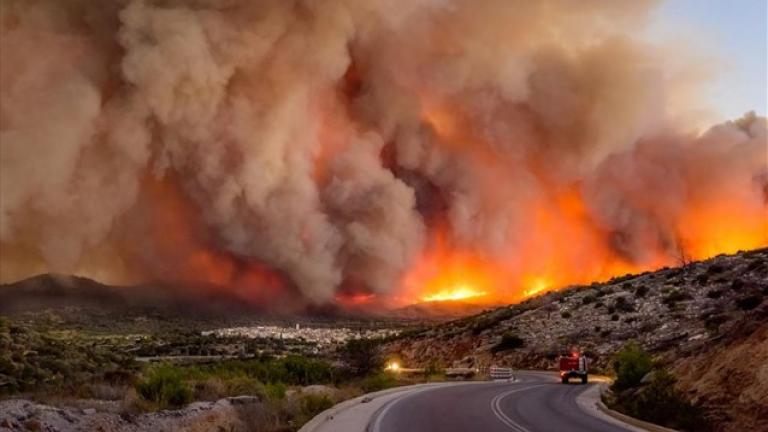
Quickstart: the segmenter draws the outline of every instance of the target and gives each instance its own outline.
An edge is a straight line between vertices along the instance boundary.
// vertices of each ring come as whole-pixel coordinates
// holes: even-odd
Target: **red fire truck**
[[[586,384],[588,381],[588,364],[587,357],[578,352],[574,352],[569,356],[561,356],[559,359],[559,367],[561,380],[563,384],[568,384],[570,378],[580,378],[582,384]]]

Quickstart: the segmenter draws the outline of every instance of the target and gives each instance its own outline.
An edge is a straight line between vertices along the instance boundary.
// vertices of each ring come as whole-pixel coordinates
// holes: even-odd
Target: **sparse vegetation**
[[[27,391],[40,390],[73,393],[81,391],[91,381],[97,379],[125,377],[130,381],[139,367],[121,345],[95,344],[75,332],[69,334],[53,330],[43,323],[36,328],[31,328],[18,325],[5,318],[0,317],[0,384],[0,394],[10,394]]]

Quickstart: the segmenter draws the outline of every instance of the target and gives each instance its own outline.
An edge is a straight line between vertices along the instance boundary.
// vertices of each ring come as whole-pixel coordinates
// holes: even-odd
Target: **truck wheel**
[[[564,384],[568,384],[568,377],[562,377],[561,381],[563,385]]]
[[[583,384],[587,384],[588,380],[588,378],[585,374],[581,379],[581,383]]]

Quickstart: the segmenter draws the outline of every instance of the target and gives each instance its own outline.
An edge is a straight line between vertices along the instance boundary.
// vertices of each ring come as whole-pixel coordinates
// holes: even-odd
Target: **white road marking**
[[[536,385],[512,390],[496,395],[491,401],[491,408],[496,417],[503,423],[515,431],[520,432],[530,432],[529,430],[514,421],[503,412],[501,408],[501,401],[505,398],[512,394],[519,392],[546,385],[545,384]]]

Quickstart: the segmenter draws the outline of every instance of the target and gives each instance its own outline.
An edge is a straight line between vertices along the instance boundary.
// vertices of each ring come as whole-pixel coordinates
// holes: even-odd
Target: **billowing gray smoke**
[[[609,257],[638,265],[682,252],[696,256],[729,250],[716,226],[732,224],[725,235],[743,247],[765,245],[766,121],[753,116],[715,127],[700,136],[680,119],[693,102],[694,84],[680,78],[691,64],[681,56],[634,39],[656,2],[484,0],[260,0],[11,0],[2,2],[0,37],[0,239],[4,282],[44,270],[93,274],[103,279],[176,277],[174,273],[196,271],[191,259],[205,267],[233,266],[230,261],[261,264],[284,275],[308,299],[321,304],[340,292],[398,293],[403,277],[433,248],[436,236],[521,275],[531,268],[599,266]],[[209,250],[228,257],[226,264],[184,249]],[[175,241],[174,231],[184,228],[195,241]],[[576,215],[562,197],[573,195],[581,206]]]

